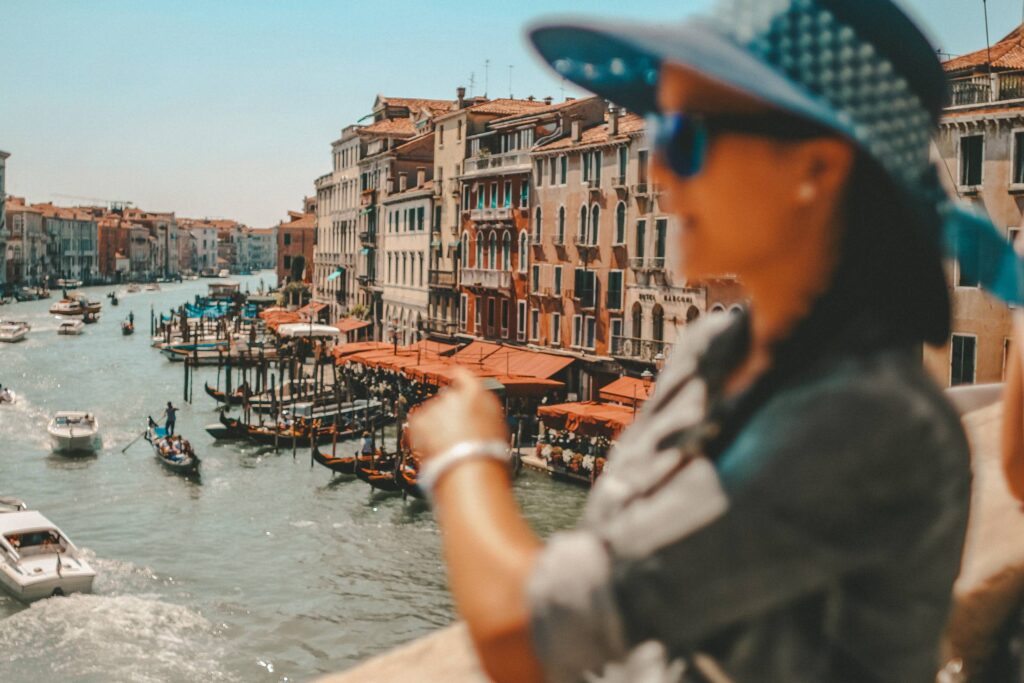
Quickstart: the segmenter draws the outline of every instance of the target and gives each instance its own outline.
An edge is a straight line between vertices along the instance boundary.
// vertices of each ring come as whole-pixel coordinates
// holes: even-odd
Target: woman
[[[658,380],[657,391],[612,453],[579,527],[541,544],[518,513],[501,456],[508,437],[497,401],[467,374],[412,419],[413,443],[423,457],[420,483],[432,494],[442,532],[452,591],[487,673],[498,682],[608,680],[704,680],[709,659],[735,681],[929,681],[938,667],[938,645],[960,559],[969,492],[967,446],[958,417],[922,370],[921,343],[944,343],[951,324],[939,239],[941,194],[928,158],[928,144],[945,96],[945,79],[931,47],[912,23],[887,0],[738,0],[721,4],[713,17],[670,28],[559,24],[536,27],[530,36],[541,55],[566,77],[651,119],[652,175],[680,228],[668,244],[687,282],[735,273],[750,294],[749,314],[708,318],[688,327]]]

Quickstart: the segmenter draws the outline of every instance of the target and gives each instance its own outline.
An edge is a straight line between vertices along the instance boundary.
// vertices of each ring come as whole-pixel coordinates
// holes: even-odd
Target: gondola
[[[176,473],[191,476],[198,475],[198,470],[200,463],[200,458],[192,451],[177,456],[169,450],[167,442],[166,429],[158,425],[150,418],[145,437],[150,443],[159,462],[166,468]]]
[[[204,382],[204,388],[207,394],[219,402],[234,406],[242,405],[244,401],[247,390],[244,385],[240,387],[235,391],[230,394],[224,392],[210,387],[207,382]]]
[[[370,484],[371,487],[382,492],[397,493],[402,491],[395,474],[394,459],[385,457],[374,462],[366,463],[358,463],[355,469],[355,473],[358,478]]]
[[[395,473],[395,478],[399,486],[405,495],[411,496],[417,499],[425,499],[424,493],[418,484],[418,467],[413,467],[407,464],[410,459],[404,457]]]
[[[343,456],[339,457],[322,453],[319,448],[318,444],[314,443],[311,455],[313,461],[318,463],[336,473],[348,475],[354,475],[356,466],[357,456]]]
[[[132,335],[134,332],[134,324],[128,321],[124,321],[121,325],[121,330],[123,335],[126,336]]]

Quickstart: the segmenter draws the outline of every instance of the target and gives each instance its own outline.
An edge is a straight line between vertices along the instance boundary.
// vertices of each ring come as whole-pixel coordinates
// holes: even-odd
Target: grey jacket
[[[534,646],[551,683],[589,680],[662,682],[690,680],[686,665],[695,651],[711,654],[736,681],[925,683],[935,678],[940,634],[946,622],[953,582],[958,572],[968,509],[970,476],[967,444],[958,416],[922,369],[920,354],[908,349],[826,353],[761,405],[713,460],[705,450],[722,425],[707,410],[718,402],[724,367],[743,354],[734,330],[745,320],[725,316],[708,318],[691,327],[659,378],[656,392],[635,423],[623,433],[589,499],[584,519],[577,529],[552,537],[528,585]]]

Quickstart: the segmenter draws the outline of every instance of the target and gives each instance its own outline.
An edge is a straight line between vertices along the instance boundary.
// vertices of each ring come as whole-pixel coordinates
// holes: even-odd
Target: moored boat
[[[67,320],[60,323],[57,332],[61,335],[79,335],[83,333],[85,324],[82,320]]]
[[[49,309],[50,314],[61,316],[79,316],[83,314],[85,309],[80,301],[74,299],[66,298],[58,301],[51,305]]]
[[[51,438],[52,447],[54,451],[63,453],[92,452],[100,448],[99,422],[95,415],[91,413],[78,411],[61,411],[56,413],[47,426],[47,430]]]
[[[418,476],[419,466],[417,461],[412,456],[404,455],[395,473],[395,478],[404,494],[419,499],[425,498],[424,492],[420,487],[418,483]]]
[[[355,471],[356,477],[368,483],[371,487],[382,492],[395,493],[403,491],[396,476],[396,456],[383,455],[369,463],[357,461]]]
[[[230,394],[210,387],[208,383],[204,382],[204,389],[206,393],[217,401],[228,405],[237,406],[242,404],[248,392],[248,387],[244,384]]]
[[[27,322],[21,321],[2,321],[0,324],[0,342],[13,343],[19,342],[24,340],[32,327]]]
[[[147,291],[160,291],[161,289],[159,284],[155,283],[146,284],[144,289]]]
[[[20,501],[13,499],[0,499],[0,583],[12,596],[24,602],[30,602],[52,596],[91,591],[96,573],[65,534],[38,511],[30,510]]]
[[[192,448],[191,443],[179,436],[168,436],[165,428],[158,425],[150,417],[145,437],[153,447],[156,457],[164,467],[179,474],[196,475],[201,461]]]

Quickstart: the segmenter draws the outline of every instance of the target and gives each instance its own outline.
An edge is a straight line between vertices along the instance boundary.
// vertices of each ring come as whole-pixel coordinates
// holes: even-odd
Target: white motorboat
[[[77,279],[66,279],[62,278],[57,280],[57,286],[66,289],[74,289],[82,286],[82,281]]]
[[[96,313],[100,313],[102,306],[102,301],[91,299],[84,293],[70,293],[67,299],[77,301],[85,312]]]
[[[220,278],[228,278],[230,275],[230,271],[227,269],[221,269],[218,273],[217,277]]]
[[[83,314],[85,310],[84,306],[80,301],[72,299],[61,299],[53,304],[48,311],[53,315],[70,316],[78,316]]]
[[[148,291],[160,291],[161,289],[159,284],[155,283],[150,283],[145,286],[145,290]]]
[[[23,501],[0,497],[0,584],[16,598],[25,602],[78,592],[91,592],[96,573],[83,557],[78,549],[63,532],[38,511],[28,510]]]
[[[138,293],[142,291],[141,287],[137,284],[128,284],[126,291],[128,293]]]
[[[99,433],[99,422],[95,415],[91,413],[74,411],[62,411],[56,413],[47,426],[47,430],[51,438],[53,451],[62,452],[89,452],[97,450],[101,445]]]
[[[8,388],[2,388],[0,391],[0,406],[7,405],[12,405],[17,402],[17,394]]]
[[[0,342],[14,343],[24,340],[31,328],[27,322],[19,321],[2,321],[0,324]]]
[[[84,332],[85,324],[82,320],[68,320],[61,322],[57,330],[59,335],[80,335]]]

